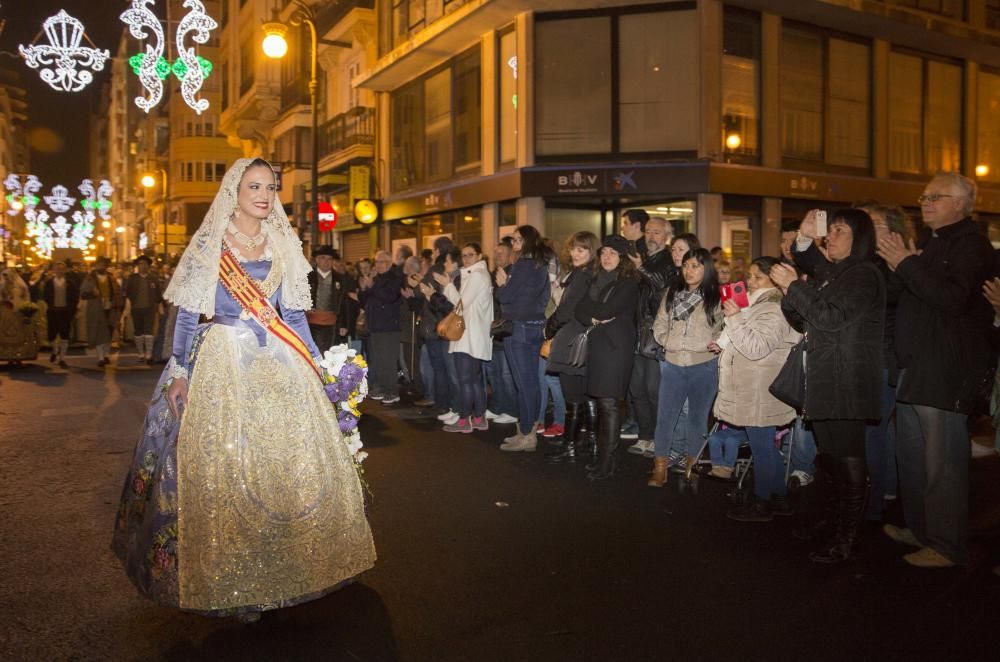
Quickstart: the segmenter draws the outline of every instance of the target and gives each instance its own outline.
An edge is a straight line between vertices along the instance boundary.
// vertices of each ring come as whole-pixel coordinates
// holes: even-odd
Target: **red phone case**
[[[724,303],[728,300],[733,300],[741,309],[749,306],[748,296],[745,283],[738,281],[739,282],[726,284],[720,286],[720,303]]]

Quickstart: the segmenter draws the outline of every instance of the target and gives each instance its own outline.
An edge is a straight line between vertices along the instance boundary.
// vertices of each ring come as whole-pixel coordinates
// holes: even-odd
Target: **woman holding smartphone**
[[[789,424],[796,416],[795,410],[770,394],[769,387],[783,366],[792,348],[802,337],[789,324],[782,313],[780,305],[782,294],[770,277],[771,269],[780,261],[772,257],[759,257],[751,263],[747,283],[748,298],[743,308],[735,299],[726,300],[722,305],[724,329],[716,344],[722,352],[719,358],[719,386],[714,408],[716,418],[733,426],[743,427],[750,444],[754,460],[754,499],[749,503],[730,510],[727,516],[738,521],[759,522],[772,520],[772,514],[792,514],[787,499],[782,457],[774,442],[777,428]]]

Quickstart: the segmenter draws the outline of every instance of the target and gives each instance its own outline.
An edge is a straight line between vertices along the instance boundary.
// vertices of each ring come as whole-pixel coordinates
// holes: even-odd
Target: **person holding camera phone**
[[[716,344],[721,350],[719,361],[719,386],[714,408],[716,418],[733,426],[742,427],[750,444],[754,460],[754,499],[729,511],[726,516],[737,521],[754,522],[770,521],[773,514],[792,515],[786,496],[783,460],[775,442],[776,430],[791,423],[796,415],[795,409],[771,395],[769,388],[784,364],[793,346],[801,339],[801,335],[790,326],[781,311],[782,295],[769,275],[779,259],[771,257],[759,257],[750,264],[745,297],[728,298],[722,304],[724,329]]]
[[[832,213],[824,260],[814,259],[809,266],[813,273],[807,281],[800,280],[793,266],[778,263],[771,268],[770,277],[785,294],[781,306],[791,324],[806,335],[804,418],[811,419],[820,454],[816,462],[826,488],[824,518],[815,529],[815,538],[822,541],[820,548],[809,556],[816,563],[840,563],[852,558],[867,495],[867,475],[865,459],[865,429],[867,421],[879,419],[883,367],[882,340],[886,294],[885,280],[877,264],[875,230],[870,216],[861,209],[842,209]],[[800,228],[800,235],[813,234],[815,216],[807,215]],[[793,253],[799,264],[798,250]]]

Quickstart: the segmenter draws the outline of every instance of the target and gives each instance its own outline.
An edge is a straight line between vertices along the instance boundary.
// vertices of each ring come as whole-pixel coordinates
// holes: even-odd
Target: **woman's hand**
[[[801,222],[799,228],[799,233],[804,237],[815,240],[816,238],[816,214],[817,210],[813,209],[808,212],[807,213]]]
[[[737,314],[741,312],[741,308],[732,299],[725,301],[722,305],[722,311],[725,317],[730,317]]]
[[[425,298],[430,299],[434,292],[434,290],[429,284],[421,282],[419,285],[420,290]]]
[[[452,281],[449,277],[443,274],[434,272],[432,275],[433,278],[442,288],[447,286]]]
[[[772,281],[785,293],[792,282],[796,281],[798,277],[797,273],[794,268],[789,265],[783,263],[779,263],[771,267],[769,275]]]
[[[708,343],[707,347],[710,351],[716,354],[720,354],[723,350],[715,341]],[[731,303],[728,300],[727,303]]]
[[[176,419],[180,417],[180,407],[182,406],[186,408],[188,403],[188,381],[186,378],[179,377],[174,378],[167,392],[167,401],[169,409]]]
[[[495,276],[497,286],[502,287],[506,284],[508,280],[508,276],[507,272],[503,269],[497,269]]]

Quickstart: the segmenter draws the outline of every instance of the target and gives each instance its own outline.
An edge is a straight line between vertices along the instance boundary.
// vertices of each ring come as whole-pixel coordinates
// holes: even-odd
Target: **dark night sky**
[[[46,190],[55,184],[61,183],[72,189],[84,178],[107,176],[107,173],[88,173],[88,134],[89,114],[102,84],[110,81],[111,62],[106,63],[103,71],[95,72],[94,81],[81,92],[71,93],[54,90],[39,78],[38,71],[28,68],[18,53],[18,44],[28,45],[41,30],[43,21],[62,9],[83,23],[88,36],[100,50],[108,49],[113,56],[124,24],[117,17],[131,4],[126,0],[0,0],[0,17],[5,23],[0,39],[0,67],[14,70],[20,75],[23,87],[28,91],[28,130],[48,129],[58,135],[61,144],[55,152],[47,153],[32,148],[30,169],[41,178]],[[162,1],[157,1],[153,11],[161,11]]]

